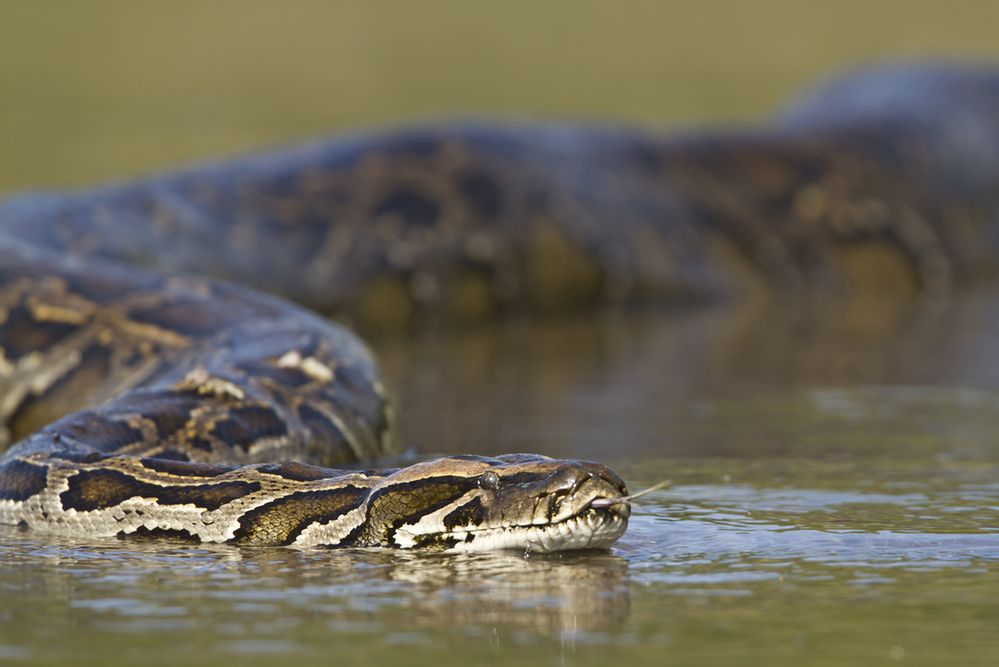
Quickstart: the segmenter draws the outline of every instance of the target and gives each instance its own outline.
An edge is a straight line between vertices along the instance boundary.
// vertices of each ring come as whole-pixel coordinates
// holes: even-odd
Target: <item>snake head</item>
[[[553,459],[537,455],[515,454],[489,458],[474,456],[447,457],[410,466],[388,476],[372,490],[366,506],[365,543],[378,546],[451,551],[479,551],[503,549],[519,549],[542,552],[607,548],[624,533],[630,510],[628,503],[606,503],[628,494],[624,482],[605,466],[591,462]]]

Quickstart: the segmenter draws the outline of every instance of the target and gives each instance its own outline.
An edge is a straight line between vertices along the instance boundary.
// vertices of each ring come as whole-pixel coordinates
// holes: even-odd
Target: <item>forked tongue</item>
[[[671,480],[665,480],[654,485],[635,493],[629,495],[616,498],[598,498],[590,502],[590,507],[598,509],[610,507],[619,504],[625,504],[629,503],[635,499],[673,484]]]

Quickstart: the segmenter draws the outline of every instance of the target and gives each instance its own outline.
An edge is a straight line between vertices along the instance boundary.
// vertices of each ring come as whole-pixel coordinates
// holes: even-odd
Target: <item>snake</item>
[[[375,468],[402,448],[389,392],[360,333],[434,325],[477,326],[511,316],[547,316],[583,309],[646,306],[677,309],[708,301],[765,298],[777,301],[873,294],[886,298],[933,298],[996,272],[999,225],[999,70],[979,63],[889,64],[846,74],[804,94],[767,124],[665,134],[622,126],[523,122],[446,122],[370,131],[76,191],[27,193],[0,202],[0,446],[0,521],[34,533],[84,538],[163,537],[201,542],[447,551],[514,549],[543,552],[610,547],[626,531],[632,498],[620,476],[600,463],[523,454],[446,456],[399,467]]]

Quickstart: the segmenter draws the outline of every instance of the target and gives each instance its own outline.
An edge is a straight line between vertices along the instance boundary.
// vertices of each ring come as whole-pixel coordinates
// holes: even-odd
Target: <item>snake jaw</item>
[[[606,549],[613,545],[624,533],[627,527],[627,517],[614,510],[588,509],[565,520],[542,525],[512,526],[463,531],[456,531],[453,535],[455,542],[450,551],[487,551],[513,549],[541,553],[588,549]]]

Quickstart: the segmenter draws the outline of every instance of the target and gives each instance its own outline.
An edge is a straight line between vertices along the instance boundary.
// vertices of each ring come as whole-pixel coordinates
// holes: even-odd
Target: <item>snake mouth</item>
[[[530,552],[549,553],[561,551],[591,549],[607,549],[621,537],[627,528],[629,509],[626,504],[607,507],[593,507],[587,504],[579,513],[558,521],[545,524],[517,525],[472,528],[453,531],[448,537],[451,543],[449,551],[525,550]]]

